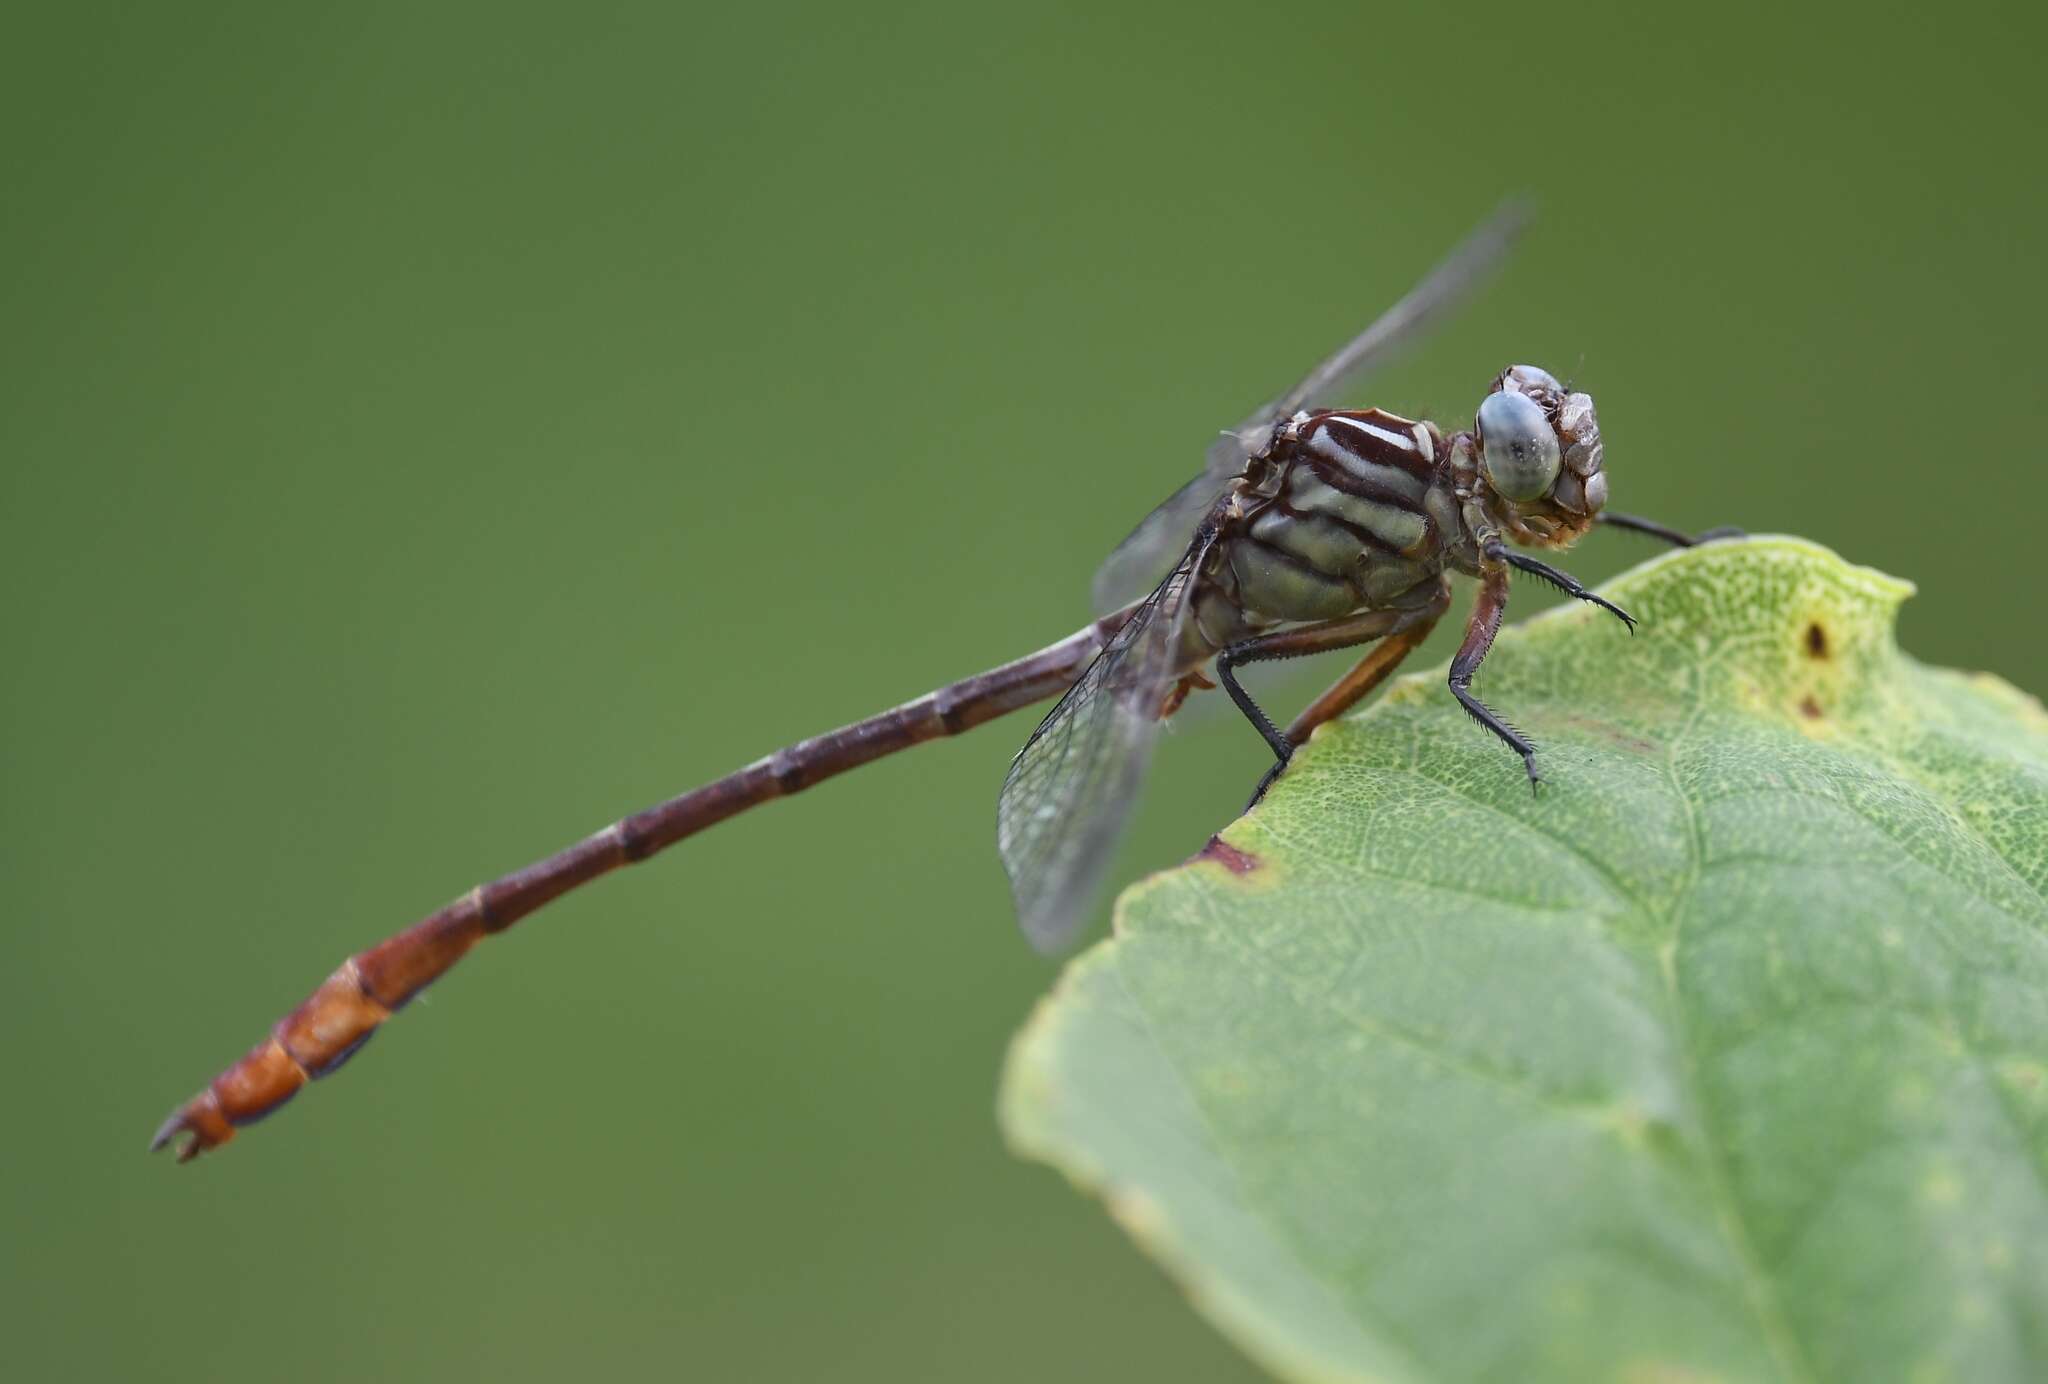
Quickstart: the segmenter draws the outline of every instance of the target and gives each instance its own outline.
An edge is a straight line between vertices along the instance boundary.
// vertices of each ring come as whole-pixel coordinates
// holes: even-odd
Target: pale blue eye
[[[1520,392],[1548,392],[1560,395],[1564,393],[1563,387],[1556,377],[1537,366],[1522,364],[1510,367],[1506,374],[1509,380],[1519,386]]]
[[[1493,488],[1506,499],[1530,501],[1546,493],[1558,475],[1561,459],[1560,442],[1540,406],[1522,394],[1502,392],[1489,396],[1479,407],[1477,421],[1483,446],[1482,465]]]

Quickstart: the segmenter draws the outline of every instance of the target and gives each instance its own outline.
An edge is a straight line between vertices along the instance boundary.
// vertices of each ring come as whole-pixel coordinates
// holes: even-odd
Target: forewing
[[[1062,949],[1078,930],[1093,903],[1136,795],[1158,732],[1160,708],[1176,675],[1174,655],[1187,614],[1189,590],[1209,544],[1203,535],[1059,701],[1016,756],[1002,788],[998,806],[998,846],[1011,884],[1020,924],[1033,945],[1048,954]]]
[[[1216,438],[1207,452],[1204,469],[1143,519],[1096,570],[1092,590],[1093,605],[1098,616],[1119,608],[1159,576],[1192,529],[1252,456],[1265,449],[1275,425],[1300,409],[1332,401],[1454,308],[1498,263],[1530,221],[1532,207],[1524,200],[1505,202],[1390,309],[1316,367],[1288,393]]]
[[[1323,361],[1270,410],[1252,416],[1238,431],[1245,434],[1301,409],[1329,402],[1369,371],[1381,365],[1461,302],[1498,264],[1529,223],[1533,208],[1525,199],[1508,200],[1474,230],[1400,300],[1355,337]]]

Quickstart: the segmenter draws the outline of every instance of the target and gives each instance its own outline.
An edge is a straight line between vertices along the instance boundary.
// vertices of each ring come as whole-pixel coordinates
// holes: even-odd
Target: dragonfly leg
[[[1183,675],[1167,695],[1158,713],[1160,719],[1166,719],[1175,713],[1185,702],[1187,697],[1195,690],[1213,690],[1217,684],[1211,682],[1198,671]]]
[[[1298,657],[1353,646],[1384,637],[1413,615],[1413,611],[1377,610],[1247,639],[1224,649],[1216,656],[1216,677],[1241,711],[1271,747],[1277,761],[1261,781],[1250,803],[1255,804],[1290,759],[1296,745],[1249,696],[1237,680],[1234,669],[1246,663]]]
[[[1506,567],[1496,567],[1484,573],[1462,645],[1452,660],[1448,681],[1451,692],[1471,716],[1521,756],[1533,789],[1542,780],[1535,759],[1535,745],[1470,692],[1470,685],[1502,622],[1508,597],[1508,576]]]
[[[1451,591],[1447,583],[1439,583],[1428,605],[1406,612],[1403,622],[1297,716],[1287,729],[1287,739],[1297,747],[1304,744],[1317,727],[1350,709],[1393,673],[1402,660],[1425,640],[1451,604]]]
[[[1569,574],[1525,554],[1506,549],[1503,545],[1496,544],[1488,547],[1487,556],[1545,580],[1575,598],[1586,601],[1608,611],[1624,622],[1632,635],[1636,625],[1636,619],[1624,610],[1589,590]]]
[[[1611,511],[1604,511],[1597,516],[1598,521],[1613,527],[1654,537],[1679,547],[1690,547],[1713,541],[1747,537],[1746,531],[1736,526],[1723,526],[1705,531],[1695,536],[1642,517]]]

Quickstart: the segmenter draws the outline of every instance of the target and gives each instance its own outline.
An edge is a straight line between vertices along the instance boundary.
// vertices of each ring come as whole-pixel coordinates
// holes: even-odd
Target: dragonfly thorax
[[[1376,409],[1360,411],[1299,411],[1276,428],[1269,443],[1251,459],[1229,497],[1212,570],[1223,602],[1238,608],[1235,620],[1197,609],[1205,639],[1219,647],[1251,630],[1278,623],[1325,620],[1352,612],[1399,605],[1419,587],[1432,587],[1445,562],[1446,542],[1462,526],[1441,434],[1433,425]]]
[[[1331,620],[1358,611],[1409,606],[1431,598],[1446,567],[1476,573],[1487,564],[1486,552],[1504,539],[1532,547],[1566,547],[1588,530],[1607,499],[1602,444],[1592,399],[1533,366],[1513,366],[1497,376],[1470,429],[1446,438],[1434,425],[1381,410],[1299,410],[1273,427],[1219,507],[1217,541],[1202,571],[1191,636],[1196,645],[1215,650],[1274,625]]]

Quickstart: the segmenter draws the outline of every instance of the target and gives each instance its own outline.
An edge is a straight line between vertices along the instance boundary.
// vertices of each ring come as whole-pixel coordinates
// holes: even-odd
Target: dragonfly
[[[1527,224],[1527,208],[1511,203],[1479,226],[1406,295],[1279,398],[1214,439],[1200,472],[1145,517],[1100,567],[1094,587],[1097,619],[1057,643],[845,727],[789,745],[721,778],[626,817],[544,859],[484,884],[341,964],[250,1051],[172,1113],[154,1133],[151,1151],[177,1145],[180,1163],[220,1146],[350,1059],[394,1015],[479,943],[572,889],[653,855],[738,813],[921,743],[959,734],[1024,707],[1059,698],[1014,759],[997,798],[997,842],[1025,936],[1045,953],[1066,948],[1090,914],[1164,721],[1194,692],[1220,685],[1275,755],[1251,799],[1255,805],[1316,727],[1349,709],[1386,679],[1449,610],[1452,573],[1477,578],[1478,591],[1448,678],[1450,693],[1477,722],[1520,756],[1531,785],[1540,781],[1535,745],[1470,690],[1506,611],[1510,573],[1528,574],[1635,626],[1630,614],[1521,548],[1565,549],[1599,521],[1685,547],[1732,530],[1694,535],[1609,510],[1603,444],[1592,399],[1536,366],[1512,365],[1495,376],[1468,429],[1453,431],[1386,411],[1324,408],[1471,292]],[[1237,673],[1244,665],[1363,646],[1364,656],[1283,728],[1246,693]]]

